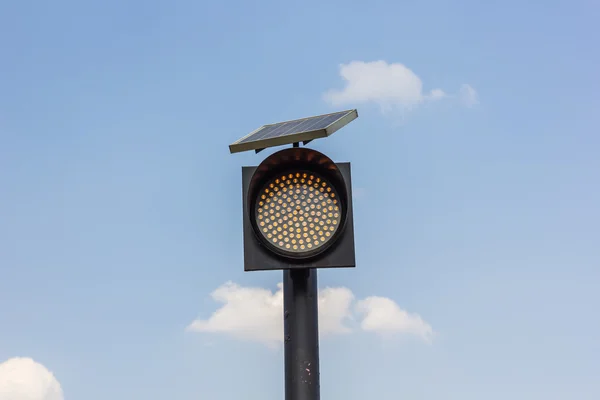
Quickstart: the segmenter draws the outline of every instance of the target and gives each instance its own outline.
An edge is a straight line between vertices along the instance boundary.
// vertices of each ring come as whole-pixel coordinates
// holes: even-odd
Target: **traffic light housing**
[[[355,267],[353,216],[350,163],[336,163],[322,153],[306,148],[293,147],[279,151],[266,158],[258,167],[242,167],[244,264],[245,271],[297,269],[308,268],[332,268]]]

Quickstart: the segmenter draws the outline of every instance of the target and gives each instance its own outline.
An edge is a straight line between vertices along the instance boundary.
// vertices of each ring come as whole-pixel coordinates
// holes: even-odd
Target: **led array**
[[[299,253],[313,251],[321,247],[331,239],[339,227],[341,216],[339,197],[335,190],[327,181],[312,173],[302,172],[294,172],[276,177],[265,186],[260,193],[256,203],[256,220],[259,230],[267,240],[275,246],[286,251]]]

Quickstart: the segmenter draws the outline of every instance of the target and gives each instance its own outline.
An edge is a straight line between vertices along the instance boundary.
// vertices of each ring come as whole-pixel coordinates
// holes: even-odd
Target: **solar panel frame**
[[[327,137],[358,117],[358,113],[356,109],[352,109],[343,111],[271,124],[267,124],[262,126],[228,146],[231,154],[251,150],[259,151],[266,148],[295,143],[302,142],[307,142],[314,139]],[[323,126],[316,123],[320,121],[328,123]],[[298,132],[298,128],[303,129],[310,129]],[[320,128],[312,129],[310,128],[318,126]],[[308,125],[302,128],[303,123]]]

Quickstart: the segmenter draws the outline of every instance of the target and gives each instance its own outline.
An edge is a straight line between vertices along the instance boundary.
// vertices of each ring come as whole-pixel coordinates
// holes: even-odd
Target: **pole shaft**
[[[320,400],[319,351],[317,269],[291,269],[284,271],[284,346],[285,380],[285,400]]]

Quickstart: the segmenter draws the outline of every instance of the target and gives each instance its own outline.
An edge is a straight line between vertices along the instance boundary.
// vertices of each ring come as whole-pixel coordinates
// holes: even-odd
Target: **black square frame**
[[[283,257],[272,252],[258,239],[250,221],[251,215],[248,202],[248,193],[251,180],[257,167],[253,166],[242,167],[243,219],[244,265],[244,271],[280,270],[314,268],[352,268],[356,266],[355,255],[352,193],[351,180],[351,167],[349,162],[335,163],[345,181],[348,195],[346,224],[343,231],[335,242],[323,253],[308,260],[294,260]]]

